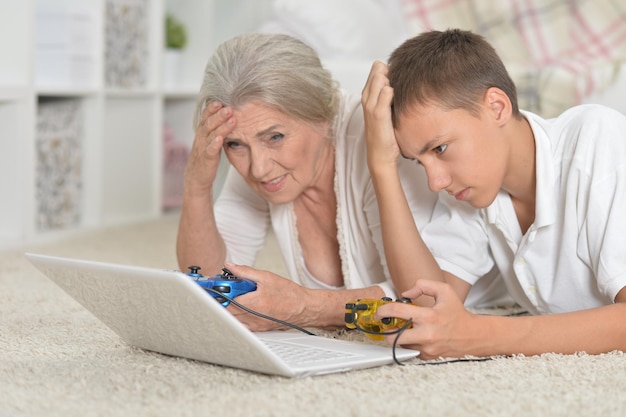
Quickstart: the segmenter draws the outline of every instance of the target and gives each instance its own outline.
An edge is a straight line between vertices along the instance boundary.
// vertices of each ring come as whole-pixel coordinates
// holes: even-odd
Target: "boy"
[[[577,106],[551,121],[518,109],[515,86],[494,49],[479,35],[457,29],[424,33],[406,41],[391,54],[388,67],[377,61],[373,66],[362,96],[367,133],[368,163],[379,203],[386,257],[391,273],[400,279],[399,291],[421,304],[426,297],[433,306],[423,308],[394,302],[380,307],[376,316],[412,318],[414,326],[403,333],[397,342],[421,350],[423,358],[472,355],[478,356],[586,351],[591,354],[626,349],[626,259],[626,116],[598,105]],[[499,270],[512,297],[533,315],[522,317],[481,316],[469,313],[461,304],[475,280],[493,267]],[[442,192],[432,223],[423,229],[424,243],[413,223],[398,178],[396,166],[400,155],[424,166],[431,191]]]

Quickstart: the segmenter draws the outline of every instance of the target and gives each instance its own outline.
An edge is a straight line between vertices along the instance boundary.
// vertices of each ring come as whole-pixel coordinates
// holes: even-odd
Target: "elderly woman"
[[[184,198],[178,234],[177,253],[180,269],[185,270],[191,265],[200,265],[205,275],[218,273],[224,264],[237,276],[252,279],[257,283],[257,290],[239,297],[237,301],[255,310],[300,326],[315,327],[335,327],[344,325],[345,302],[358,298],[395,297],[395,290],[385,261],[377,203],[367,166],[363,118],[359,96],[351,97],[340,90],[328,71],[323,68],[315,51],[294,37],[275,34],[244,34],[221,44],[207,63],[194,120],[196,134],[184,179]],[[412,162],[400,161],[400,176],[417,227],[430,220],[436,197],[427,190],[424,171]],[[268,226],[272,227],[282,252],[290,279],[242,265],[252,265],[266,238]],[[258,318],[231,305],[230,310],[252,330],[261,331],[279,327],[276,323]],[[214,204],[214,185],[222,148],[231,166],[221,193]],[[495,282],[489,281],[480,292]]]

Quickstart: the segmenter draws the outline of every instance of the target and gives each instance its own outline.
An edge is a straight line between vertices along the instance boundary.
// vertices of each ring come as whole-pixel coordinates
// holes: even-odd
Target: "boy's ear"
[[[512,114],[512,107],[511,102],[507,94],[502,90],[496,87],[492,87],[487,90],[484,99],[484,103],[489,113],[498,124],[504,124],[509,120]]]

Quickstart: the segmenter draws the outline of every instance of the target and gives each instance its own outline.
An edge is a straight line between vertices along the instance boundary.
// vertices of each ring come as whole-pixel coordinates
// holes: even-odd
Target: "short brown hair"
[[[495,87],[500,88],[509,96],[513,109],[513,114],[516,118],[520,116],[515,85],[494,48],[481,36],[472,32],[454,29],[444,31],[428,31],[407,40],[393,51],[389,59],[389,67],[388,76],[390,85],[394,90],[392,113],[393,124],[397,127],[399,119],[412,105],[434,103],[445,109],[464,109],[477,116],[479,104],[488,88]]]

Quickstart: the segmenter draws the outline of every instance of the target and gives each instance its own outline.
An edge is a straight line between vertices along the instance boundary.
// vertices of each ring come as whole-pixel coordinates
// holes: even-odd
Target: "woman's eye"
[[[270,141],[274,142],[282,140],[284,137],[284,135],[280,133],[277,133],[270,136]]]
[[[225,143],[225,147],[229,149],[235,149],[241,145],[237,142],[233,141],[230,141]]]
[[[433,147],[433,151],[438,154],[440,154],[444,153],[447,148],[448,145],[444,144],[438,146],[434,148]]]

